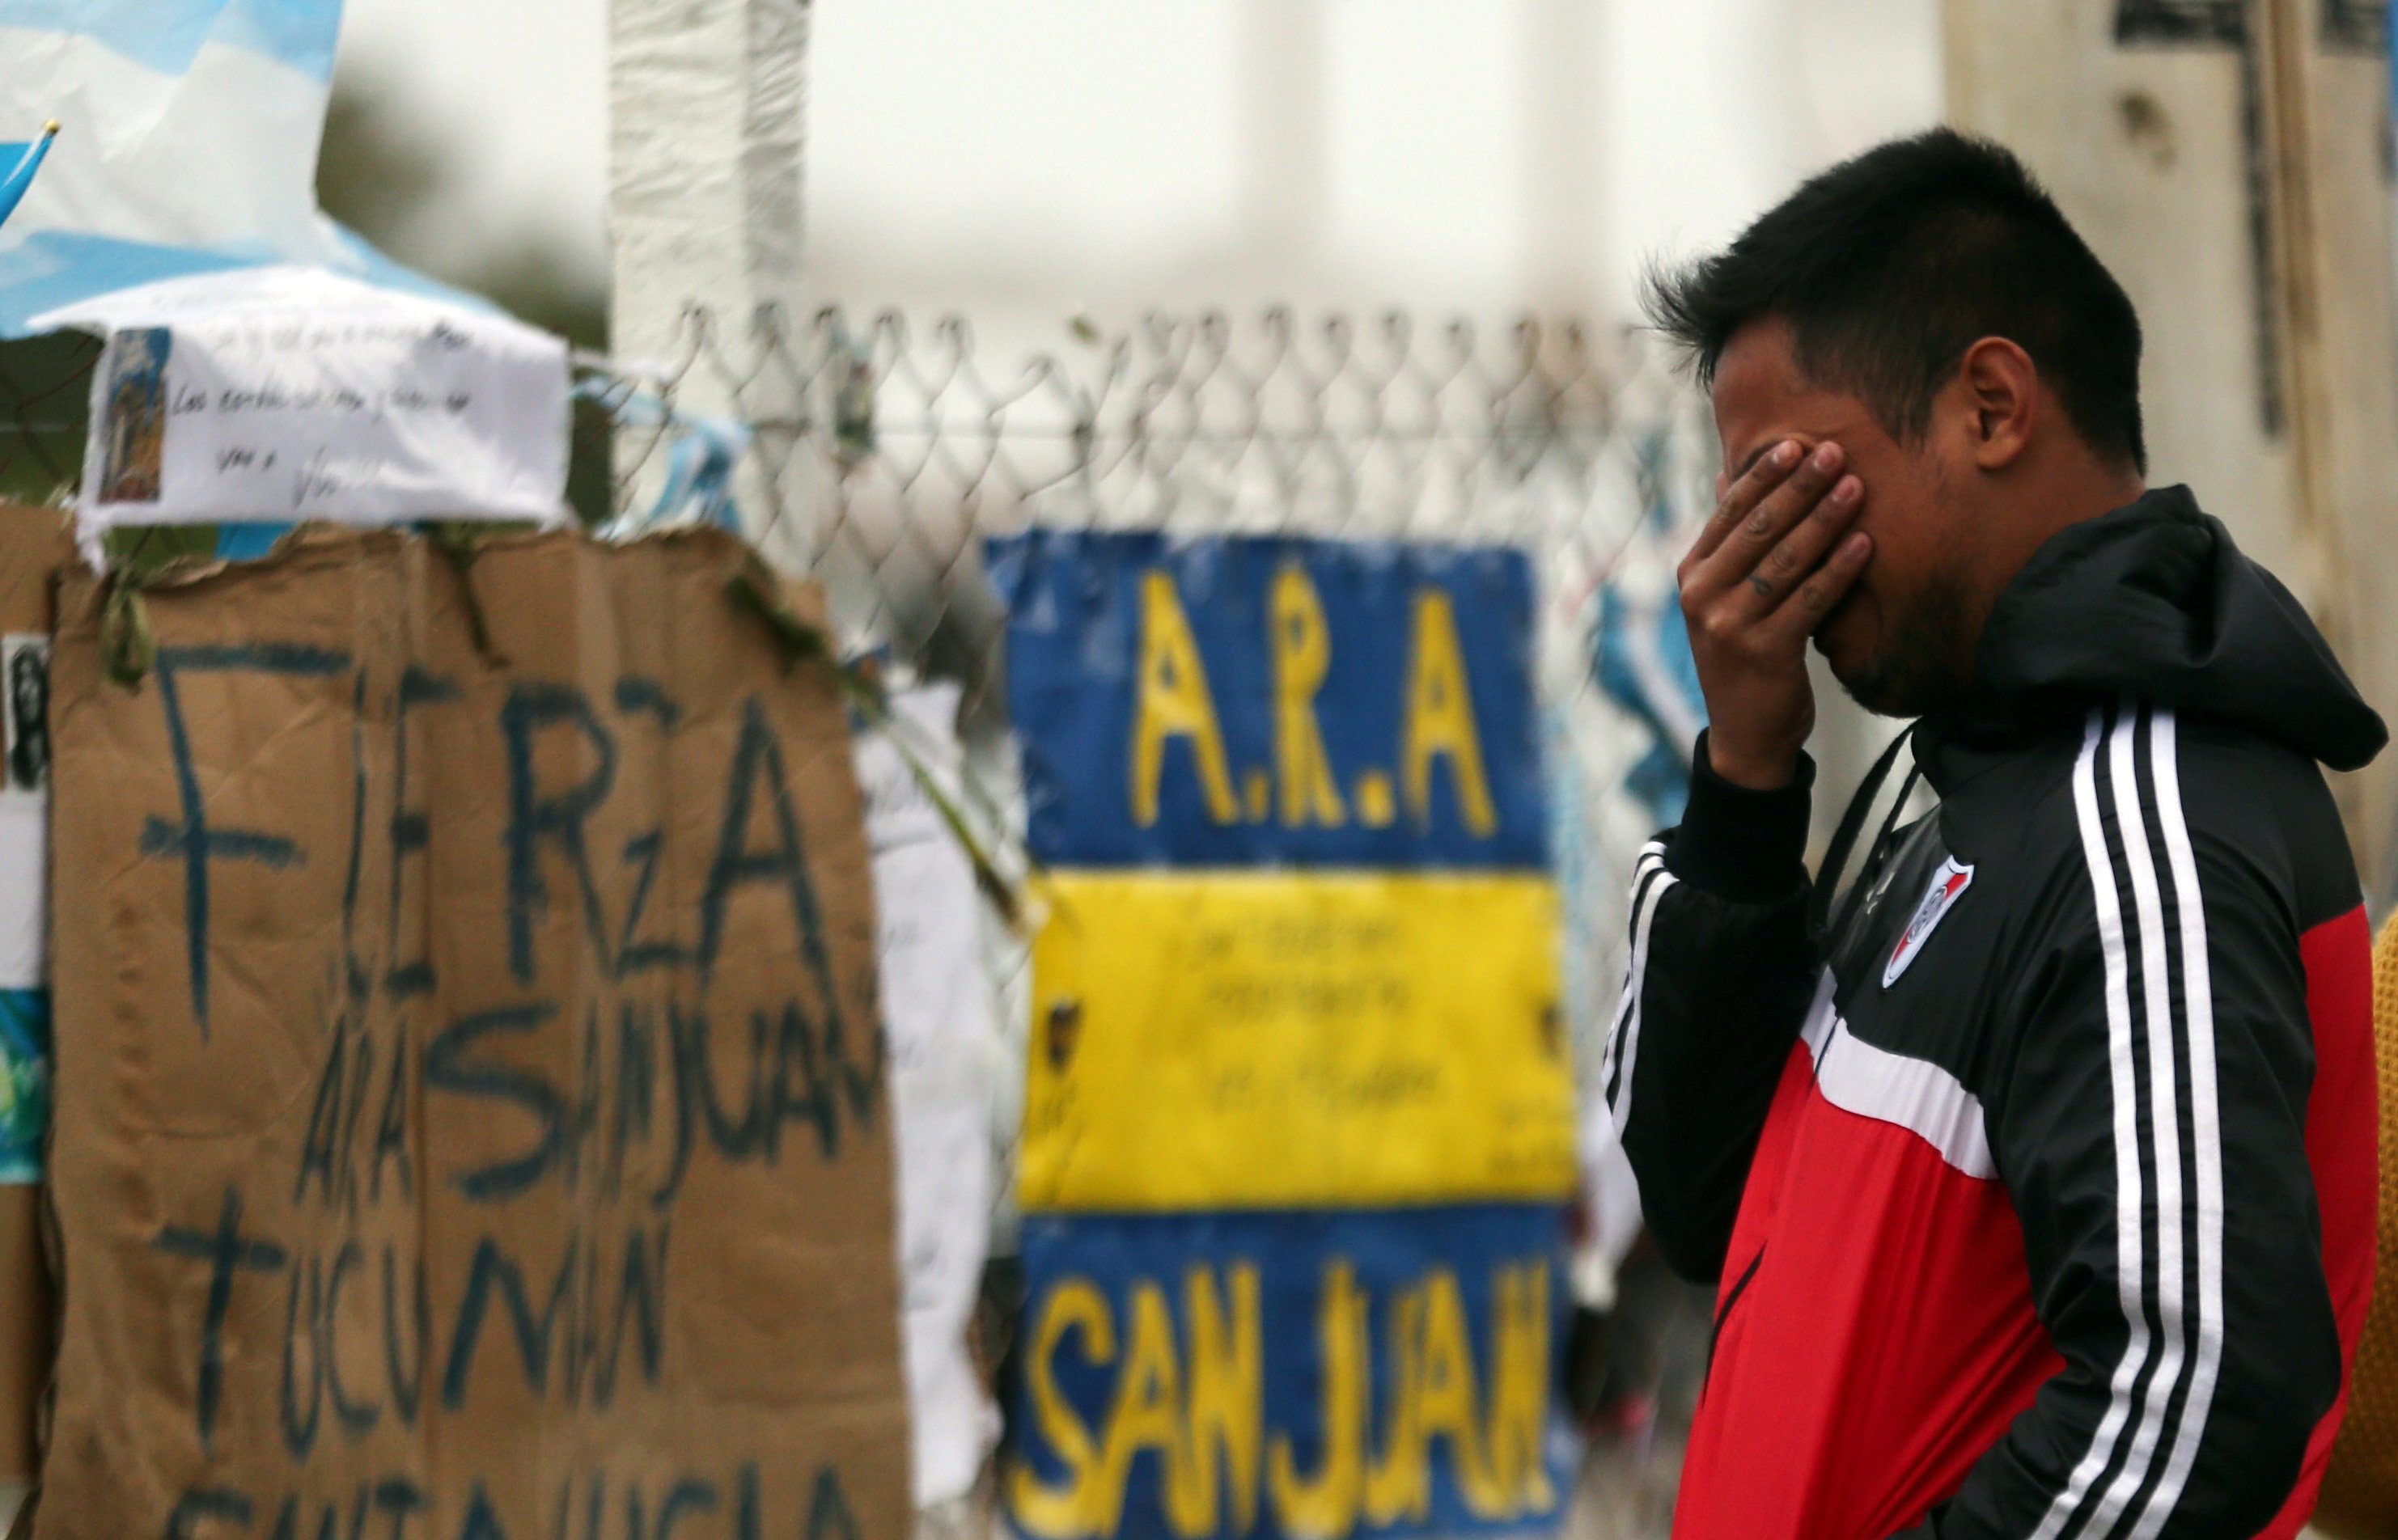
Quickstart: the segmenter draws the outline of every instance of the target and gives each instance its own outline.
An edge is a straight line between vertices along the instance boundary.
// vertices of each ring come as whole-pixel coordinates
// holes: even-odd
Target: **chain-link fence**
[[[998,899],[985,917],[993,987],[1019,1034],[1030,1011],[1027,927],[1007,898],[1025,890],[1024,810],[1003,688],[1006,617],[982,569],[985,540],[1032,526],[1504,543],[1529,555],[1540,583],[1537,655],[1556,865],[1564,910],[1566,1008],[1581,1063],[1594,1066],[1622,973],[1625,883],[1637,848],[1674,815],[1695,717],[1695,681],[1674,670],[1672,564],[1692,521],[1711,504],[1717,450],[1703,403],[1637,334],[1531,318],[1490,328],[1462,319],[1428,327],[1395,310],[1377,317],[1152,314],[1119,329],[1078,318],[1050,333],[1056,344],[987,355],[969,320],[947,315],[922,328],[895,311],[861,320],[829,308],[801,324],[772,309],[740,322],[693,307],[667,358],[640,364],[577,355],[576,510],[617,533],[694,516],[736,521],[781,566],[821,581],[841,646],[875,658],[892,683],[947,678],[963,686],[950,799]],[[0,346],[0,491],[38,500],[75,485],[93,344],[79,338]],[[1652,1512],[1621,1533],[1661,1530]]]
[[[884,655],[900,673],[956,677],[966,686],[967,801],[1010,873],[1020,818],[1006,755],[999,661],[1006,620],[982,575],[984,540],[1031,526],[1422,540],[1515,545],[1531,556],[1543,585],[1538,665],[1549,742],[1558,865],[1570,916],[1569,997],[1579,1042],[1595,1043],[1619,964],[1621,882],[1676,777],[1650,758],[1676,709],[1671,678],[1656,677],[1650,708],[1635,704],[1678,530],[1710,503],[1716,449],[1699,401],[1637,335],[1531,319],[1488,330],[1462,318],[1430,328],[1395,310],[1366,322],[1337,315],[1309,322],[1280,307],[1240,321],[1220,311],[1152,315],[1114,331],[1078,318],[1058,329],[1059,345],[1001,361],[985,356],[968,319],[947,315],[922,329],[896,311],[861,322],[830,308],[800,326],[770,308],[742,326],[694,306],[668,361],[645,367],[590,365],[585,395],[606,405],[615,429],[614,513],[629,526],[740,502],[744,528],[780,563],[823,582],[842,645]],[[1628,641],[1610,699],[1598,660],[1610,629]]]
[[[594,366],[584,392],[605,404],[616,425],[613,515],[626,525],[740,508],[742,524],[781,565],[821,580],[842,646],[884,658],[895,680],[945,676],[963,685],[959,808],[1004,884],[1022,879],[1024,810],[1004,699],[1005,614],[983,575],[984,541],[1032,526],[1419,540],[1512,545],[1529,556],[1540,582],[1537,657],[1556,871],[1566,919],[1565,998],[1579,1060],[1594,1067],[1622,976],[1626,881],[1637,847],[1677,814],[1698,706],[1673,596],[1672,566],[1694,519],[1711,505],[1717,450],[1703,402],[1639,335],[1534,319],[1487,329],[1462,318],[1430,328],[1397,311],[1376,317],[1153,314],[1115,330],[1079,318],[1052,332],[1056,343],[993,358],[963,316],[920,328],[894,311],[863,321],[831,308],[801,326],[771,309],[742,326],[696,307],[686,313],[671,358],[647,367]],[[1626,1439],[1598,1441],[1576,1533],[1589,1537],[1664,1533],[1677,1461],[1674,1445],[1704,1362],[1705,1305],[1655,1266],[1623,1294],[1635,1384]],[[1004,1018],[1021,1034],[1030,1017],[1027,947],[1020,931],[993,919],[988,955]]]
[[[771,306],[741,323],[693,306],[667,359],[640,366],[579,355],[574,462],[599,495],[574,499],[584,517],[623,529],[739,506],[741,526],[782,566],[822,581],[842,646],[883,656],[898,675],[951,677],[965,685],[963,801],[1008,881],[1024,872],[998,664],[1006,620],[981,572],[984,541],[1031,526],[1424,540],[1515,545],[1531,556],[1542,583],[1538,667],[1548,737],[1558,874],[1569,902],[1569,1005],[1580,1044],[1595,1044],[1620,965],[1619,905],[1631,854],[1673,807],[1674,757],[1690,743],[1670,669],[1652,654],[1679,532],[1710,503],[1716,450],[1700,400],[1638,334],[1530,318],[1488,328],[1463,318],[1426,327],[1399,310],[1375,316],[1153,313],[1114,330],[1078,317],[1057,329],[1058,345],[989,358],[966,317],[948,314],[921,328],[894,310],[860,321],[830,307],[801,324]],[[0,493],[34,501],[65,497],[77,482],[96,340],[65,334],[0,345]]]

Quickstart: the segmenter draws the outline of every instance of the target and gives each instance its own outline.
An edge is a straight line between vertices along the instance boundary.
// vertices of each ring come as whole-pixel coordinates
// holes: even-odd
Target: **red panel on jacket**
[[[1875,1540],[1921,1521],[2063,1364],[2032,1310],[2019,1225],[2002,1185],[1964,1175],[1912,1131],[1836,1107],[1816,1090],[1809,1050],[1794,1045],[1757,1153],[1724,1268],[1718,1334],[1683,1473],[1674,1529],[1677,1540]],[[2344,1355],[2351,1367],[2371,1290],[2378,1200],[2378,1087],[2373,1052],[2369,931],[2362,908],[2311,929],[2301,938],[2317,1063],[2305,1134],[2323,1219],[2324,1263]],[[2259,1540],[2288,1540],[2311,1511],[2346,1393],[2316,1427],[2297,1488]]]
[[[1677,1540],[1871,1540],[1918,1522],[1932,1503],[1954,1491],[1970,1467],[2062,1364],[2032,1311],[2020,1228],[2002,1185],[1963,1174],[1909,1129],[1839,1109],[1816,1091],[1809,1051],[1795,1046],[1758,1151],[1726,1261],[1723,1296],[1757,1260],[1742,1295],[1724,1312],[1682,1477],[1674,1529]]]
[[[2370,930],[2362,906],[2303,932],[2300,948],[2308,980],[2308,1006],[2316,1051],[2316,1075],[2309,1101],[2306,1143],[2322,1216],[2325,1274],[2337,1319],[2343,1355],[2342,1386],[2337,1399],[2314,1430],[2298,1482],[2282,1511],[2258,1540],[2284,1540],[2295,1535],[2310,1515],[2348,1396],[2360,1333],[2366,1314],[2375,1268],[2378,1172],[2377,1168],[2378,1093],[2374,1051]]]

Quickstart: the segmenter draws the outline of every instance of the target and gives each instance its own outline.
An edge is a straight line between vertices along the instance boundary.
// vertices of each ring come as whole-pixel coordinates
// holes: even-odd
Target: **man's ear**
[[[2013,462],[2027,448],[2040,409],[2038,368],[2024,348],[2003,337],[1985,337],[1971,344],[1964,355],[1954,384],[1969,415],[1966,426],[1970,455],[1980,469],[1996,471]]]

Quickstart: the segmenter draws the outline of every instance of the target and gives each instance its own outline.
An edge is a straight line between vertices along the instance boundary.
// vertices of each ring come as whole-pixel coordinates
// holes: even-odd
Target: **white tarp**
[[[915,1449],[914,1496],[920,1510],[965,1496],[997,1436],[998,1419],[969,1354],[967,1339],[988,1248],[995,1172],[990,1133],[992,1098],[1007,1055],[980,956],[977,895],[971,863],[886,732],[869,730],[857,737],[856,764],[867,804],[880,931],[880,973],[897,1139],[905,1348]],[[960,693],[955,684],[938,683],[894,693],[896,725],[916,760],[950,796],[956,796],[961,757],[953,726]]]
[[[35,317],[36,329],[84,328],[108,340],[95,377],[81,502],[88,531],[120,524],[321,519],[367,524],[418,517],[553,519],[562,507],[568,441],[568,368],[563,341],[505,317],[303,267],[270,266],[182,277],[92,297]]]

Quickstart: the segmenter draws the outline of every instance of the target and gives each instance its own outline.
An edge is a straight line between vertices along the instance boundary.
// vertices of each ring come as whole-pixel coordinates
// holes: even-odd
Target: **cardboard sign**
[[[1522,553],[1496,548],[1252,538],[1171,541],[1161,535],[1040,530],[991,543],[990,573],[1010,606],[1009,703],[1024,744],[1031,848],[1041,860],[1061,867],[1141,864],[1544,867],[1548,856],[1532,676],[1532,578]]]
[[[63,587],[54,660],[56,1002],[61,1041],[52,1175],[68,1287],[40,1536],[388,1536],[408,1540],[902,1540],[909,1520],[889,1137],[874,983],[874,928],[859,802],[837,681],[727,596],[748,558],[728,537],[700,530],[610,549],[564,534],[495,540],[462,562],[400,534],[304,534],[272,561],[208,569],[141,595],[157,653],[138,689],[102,668],[102,594],[83,576]]]

